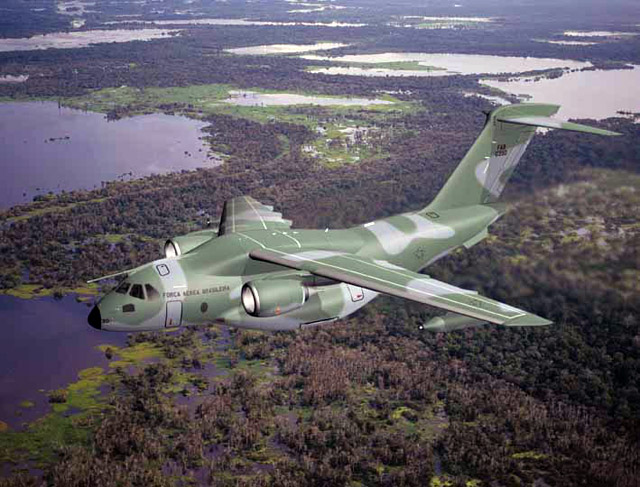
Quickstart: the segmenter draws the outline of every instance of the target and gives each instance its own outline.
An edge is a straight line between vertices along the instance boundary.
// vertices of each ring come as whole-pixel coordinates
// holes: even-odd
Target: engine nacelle
[[[241,300],[243,307],[247,314],[256,317],[271,317],[281,315],[299,308],[303,306],[309,297],[309,289],[300,282],[295,280],[277,279],[272,280],[261,280],[253,282],[249,282],[244,285],[241,292]]]
[[[475,328],[487,324],[487,322],[458,314],[453,312],[449,312],[444,315],[435,317],[431,319],[423,326],[420,328],[433,332],[446,332],[444,333],[470,328]]]
[[[166,241],[164,245],[164,253],[166,258],[174,258],[187,253],[207,242],[216,236],[215,231],[209,230],[202,230],[204,231],[193,232],[186,235],[175,237]]]

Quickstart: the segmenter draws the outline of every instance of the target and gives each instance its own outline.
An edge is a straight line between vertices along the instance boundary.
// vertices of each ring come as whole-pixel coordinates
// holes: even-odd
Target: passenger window
[[[135,310],[135,308],[133,304],[127,304],[123,306],[122,311],[125,313],[134,312]]]
[[[115,292],[121,294],[127,294],[127,293],[129,289],[130,283],[126,281],[124,281],[116,288]]]
[[[158,299],[160,296],[159,292],[152,286],[149,284],[145,284],[145,288],[147,296],[148,299],[152,301]]]
[[[129,295],[136,298],[143,300],[145,299],[143,290],[142,285],[138,284],[133,284],[130,291]]]

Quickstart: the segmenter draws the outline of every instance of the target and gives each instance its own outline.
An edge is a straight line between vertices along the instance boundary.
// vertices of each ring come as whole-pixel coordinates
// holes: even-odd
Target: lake
[[[302,59],[349,63],[362,63],[371,64],[371,70],[367,67],[331,67],[314,70],[314,72],[329,74],[346,74],[376,76],[432,76],[453,75],[457,74],[468,75],[484,73],[488,74],[515,73],[562,68],[577,69],[591,66],[591,63],[572,60],[542,58],[484,55],[437,53],[433,54],[425,53],[389,53],[350,55],[332,57],[313,55],[302,55]],[[417,62],[421,65],[441,68],[441,70],[429,71],[414,71],[376,68],[375,64],[391,62]]]
[[[219,159],[209,159],[207,146],[199,138],[203,136],[201,130],[207,123],[183,117],[160,114],[143,115],[108,122],[103,114],[58,107],[56,102],[27,102],[23,103],[0,103],[0,165],[4,175],[0,182],[0,208],[31,201],[34,195],[64,190],[89,189],[100,186],[102,181],[109,181],[124,177],[137,177],[219,165]]]
[[[227,49],[224,51],[231,53],[241,55],[257,55],[280,54],[288,54],[308,52],[333,49],[347,46],[347,44],[326,42],[320,42],[322,43],[308,44],[282,44],[262,45]]]
[[[7,75],[3,76],[0,76],[0,84],[4,84],[21,83],[27,81],[29,77],[28,75]]]
[[[588,37],[611,38],[615,38],[633,36],[640,35],[640,32],[625,32],[603,31],[566,31],[562,34],[565,36],[572,37]]]
[[[0,52],[32,50],[42,50],[52,48],[62,49],[88,47],[94,44],[105,43],[139,41],[145,41],[163,38],[168,38],[180,30],[158,29],[151,29],[125,30],[98,30],[74,32],[61,32],[34,36],[27,38],[0,38]]]
[[[533,39],[537,42],[543,42],[556,45],[577,46],[592,46],[597,44],[596,42],[580,41],[553,40]]]
[[[616,111],[640,112],[640,70],[637,66],[633,69],[584,71],[578,72],[566,73],[559,78],[551,79],[541,78],[537,81],[532,81],[532,78],[520,78],[509,81],[481,80],[482,84],[516,95],[527,95],[521,97],[524,101],[553,103],[562,105],[558,115],[564,118],[584,118],[601,119],[617,116]]]
[[[350,7],[332,4],[319,4],[311,3],[297,2],[297,6],[305,7],[303,8],[298,8],[287,10],[287,13],[304,13],[323,12],[329,10],[342,10],[353,7]]]
[[[91,328],[86,321],[90,307],[76,302],[74,297],[68,296],[59,301],[49,298],[25,300],[9,296],[0,295],[0,310],[3,337],[0,343],[0,420],[15,428],[44,414],[48,409],[48,400],[45,391],[65,387],[69,383],[75,381],[80,370],[94,366],[108,367],[108,362],[103,353],[94,347],[108,343],[120,347],[126,344],[127,333],[108,333]],[[20,403],[26,400],[33,402],[35,407],[21,408]]]
[[[249,91],[241,91],[235,90],[229,92],[231,97],[223,101],[224,102],[240,106],[278,106],[301,105],[313,105],[330,106],[334,105],[347,106],[360,106],[383,105],[393,104],[393,102],[384,100],[361,98],[347,98],[333,97],[311,96],[284,93],[266,94]]]
[[[362,76],[373,77],[384,77],[388,76],[395,77],[407,77],[416,76],[420,77],[447,76],[455,74],[446,70],[435,70],[431,71],[423,70],[398,69],[380,68],[375,68],[332,66],[334,67],[313,67],[307,71],[315,74],[338,75]]]
[[[209,25],[232,26],[283,26],[287,27],[294,26],[310,26],[329,27],[333,28],[338,27],[361,27],[369,25],[364,23],[352,23],[335,21],[331,22],[284,21],[266,21],[243,19],[215,18],[196,18],[192,19],[156,20],[128,20],[104,22],[103,25],[132,24],[155,25]]]
[[[430,16],[407,15],[399,17],[401,20],[388,23],[391,27],[398,27],[424,29],[453,29],[463,27],[478,27],[483,24],[494,22],[495,19],[487,17],[461,17],[455,16],[451,17],[443,16]]]
[[[65,0],[57,2],[57,12],[63,15],[80,16],[86,13],[96,13],[96,10],[87,9],[87,7],[95,7],[96,2],[85,2],[78,0],[71,0],[63,1]]]

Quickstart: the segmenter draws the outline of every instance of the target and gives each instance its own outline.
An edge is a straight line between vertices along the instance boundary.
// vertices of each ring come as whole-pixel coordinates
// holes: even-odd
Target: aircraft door
[[[167,301],[167,311],[166,316],[165,327],[175,327],[181,325],[182,317],[182,301]]]

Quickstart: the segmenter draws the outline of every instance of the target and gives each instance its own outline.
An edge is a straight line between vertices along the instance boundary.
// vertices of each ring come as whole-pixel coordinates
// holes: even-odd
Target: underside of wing
[[[240,196],[227,201],[225,203],[220,223],[218,235],[221,236],[225,234],[253,230],[280,229],[285,229],[290,228],[292,222],[282,218],[282,213],[274,212],[272,206],[267,206],[248,196]]]
[[[408,270],[385,261],[374,260],[351,254],[322,250],[287,253],[272,249],[255,249],[250,254],[251,258],[276,264],[290,268],[306,271],[312,274],[425,304],[466,316],[496,324],[510,326],[538,326],[551,324],[548,320],[508,305],[480,296],[476,292],[462,289]]]

